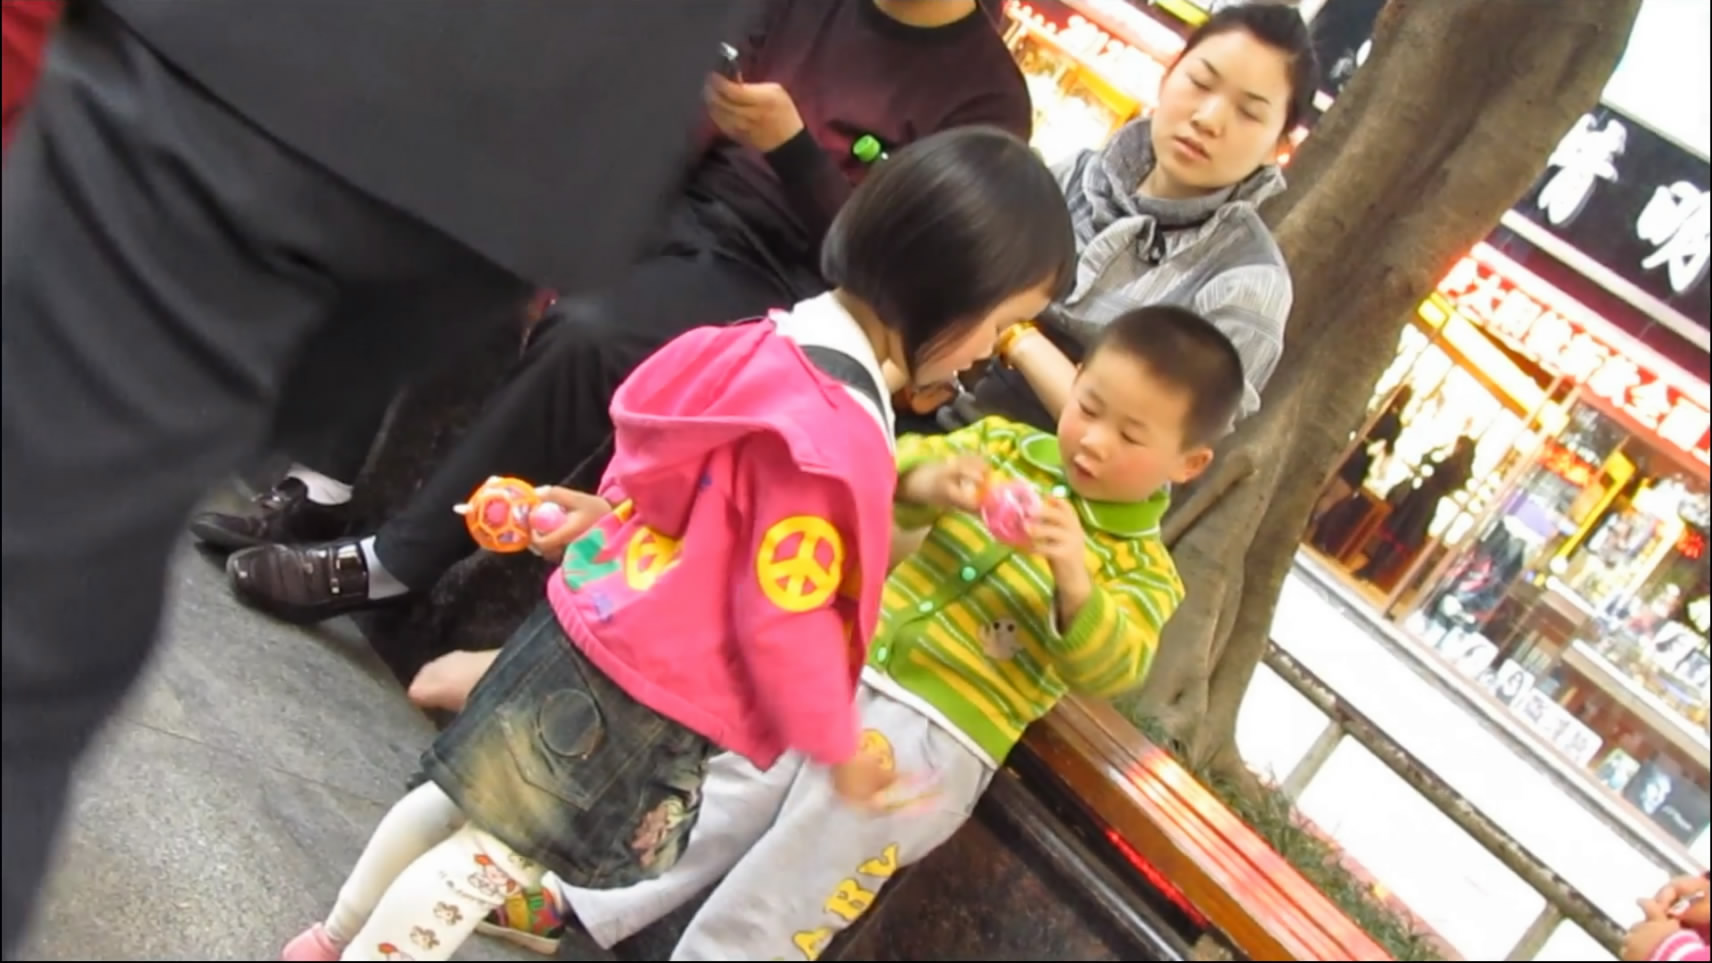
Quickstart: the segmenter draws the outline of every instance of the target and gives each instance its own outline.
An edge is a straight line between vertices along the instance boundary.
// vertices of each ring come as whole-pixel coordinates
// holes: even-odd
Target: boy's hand
[[[1087,568],[1084,530],[1074,506],[1062,497],[1046,497],[1029,525],[1029,534],[1034,550],[1047,560],[1055,582],[1061,615],[1065,621],[1072,620],[1092,591],[1092,578]]]
[[[897,488],[897,500],[919,504],[978,513],[982,490],[991,472],[990,464],[979,454],[960,454],[941,461],[922,463],[901,478]]]
[[[544,501],[556,504],[565,510],[566,518],[557,528],[546,534],[532,532],[530,549],[553,563],[561,560],[566,546],[575,541],[597,522],[612,511],[612,506],[602,498],[586,493],[556,486],[544,486],[536,490]]]
[[[1077,577],[1086,582],[1089,578],[1085,558],[1085,532],[1074,506],[1063,498],[1049,496],[1044,499],[1030,522],[1029,533],[1033,549],[1047,560],[1059,585],[1074,581]]]

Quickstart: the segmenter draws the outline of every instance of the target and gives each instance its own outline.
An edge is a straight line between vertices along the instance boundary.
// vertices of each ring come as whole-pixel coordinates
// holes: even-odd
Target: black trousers
[[[414,590],[429,590],[447,570],[475,550],[462,519],[451,510],[490,475],[510,475],[541,484],[565,482],[592,487],[606,464],[610,398],[625,376],[661,345],[691,328],[755,317],[774,307],[789,307],[803,283],[783,281],[776,272],[753,266],[732,250],[719,206],[694,204],[679,208],[669,225],[667,242],[597,296],[562,299],[550,309],[512,373],[465,434],[403,508],[376,532],[375,552],[389,573]]]
[[[63,27],[48,55],[32,109],[6,156],[0,279],[0,470],[3,474],[3,774],[3,931],[0,948],[11,959],[34,904],[60,824],[74,765],[141,673],[156,637],[170,552],[191,510],[212,484],[262,449],[270,433],[306,434],[343,410],[331,385],[384,398],[483,324],[512,322],[530,287],[419,221],[352,189],[267,136],[181,78],[98,6]]]

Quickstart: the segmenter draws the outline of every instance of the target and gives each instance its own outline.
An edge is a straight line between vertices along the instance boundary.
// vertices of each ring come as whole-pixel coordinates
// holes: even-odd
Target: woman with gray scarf
[[[938,423],[946,429],[997,413],[1048,428],[1070,399],[1070,386],[1082,348],[1101,326],[1135,306],[1176,303],[1210,318],[1230,339],[1244,361],[1247,388],[1242,415],[1253,414],[1279,358],[1293,289],[1283,256],[1257,211],[1260,202],[1282,190],[1285,182],[1274,160],[1289,145],[1288,136],[1310,109],[1318,71],[1306,24],[1295,10],[1267,3],[1226,7],[1195,32],[1162,83],[1158,105],[1151,117],[1125,125],[1101,150],[1081,152],[1056,170],[1075,224],[1081,254],[1074,291],[1032,325],[1017,326],[1000,339],[997,361],[969,393],[940,411]]]

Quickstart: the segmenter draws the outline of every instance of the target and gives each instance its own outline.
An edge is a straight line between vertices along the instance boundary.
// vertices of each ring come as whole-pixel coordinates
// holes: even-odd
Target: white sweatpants
[[[494,837],[466,822],[460,809],[434,783],[426,783],[409,793],[383,818],[344,886],[325,924],[329,936],[345,946],[341,960],[449,960],[485,916],[519,888],[540,885],[542,870]]]
[[[680,861],[662,876],[624,889],[599,891],[556,887],[595,940],[607,948],[673,911],[710,885],[721,883],[685,930],[671,960],[721,960],[816,959],[832,937],[858,918],[897,870],[926,856],[964,824],[992,776],[990,765],[917,711],[863,684],[857,700],[866,739],[888,745],[901,776],[931,775],[939,793],[922,806],[887,814],[872,814],[849,807],[837,799],[827,770],[790,753],[764,773],[729,752],[712,759],[699,818]]]

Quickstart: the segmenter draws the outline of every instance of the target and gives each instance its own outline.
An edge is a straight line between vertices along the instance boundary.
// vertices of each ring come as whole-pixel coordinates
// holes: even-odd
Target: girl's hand
[[[896,776],[892,762],[873,752],[862,750],[845,762],[832,767],[832,779],[835,792],[846,803],[860,808],[879,809],[884,807],[883,793],[895,782]]]
[[[979,512],[981,493],[992,469],[985,458],[977,454],[959,454],[944,460],[919,465],[898,481],[897,496],[901,501],[971,512]]]
[[[1621,948],[1621,959],[1628,961],[1644,961],[1650,958],[1654,949],[1664,940],[1681,929],[1681,924],[1673,919],[1645,919],[1628,930]]]
[[[446,654],[426,664],[414,677],[408,690],[408,698],[420,708],[457,712],[463,709],[468,696],[499,655],[498,650],[476,652],[459,650]]]
[[[1712,905],[1712,883],[1703,876],[1684,875],[1673,879],[1650,900],[1640,902],[1649,919],[1676,918],[1689,925],[1699,927],[1707,925]],[[1671,910],[1684,903],[1688,904],[1672,917]]]
[[[556,486],[542,486],[536,490],[544,501],[557,505],[565,510],[566,516],[563,522],[552,531],[544,534],[532,532],[530,549],[540,556],[554,562],[561,561],[566,546],[575,541],[597,522],[612,511],[612,506],[602,498],[586,493]]]

